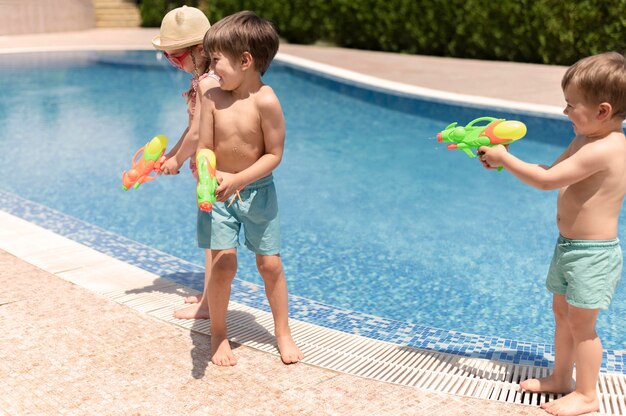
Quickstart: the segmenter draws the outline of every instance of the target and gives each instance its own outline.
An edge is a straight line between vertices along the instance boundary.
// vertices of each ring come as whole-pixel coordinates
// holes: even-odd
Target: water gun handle
[[[503,166],[500,166],[495,169],[499,172],[501,172],[503,170]],[[488,146],[486,147],[494,147],[492,146],[486,145]],[[505,145],[506,148],[508,148],[508,145]]]

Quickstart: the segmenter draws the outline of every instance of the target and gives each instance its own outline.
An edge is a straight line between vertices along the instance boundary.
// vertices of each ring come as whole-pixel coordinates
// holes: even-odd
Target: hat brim
[[[204,35],[193,38],[182,40],[163,40],[159,34],[152,39],[152,44],[156,49],[161,50],[174,50],[196,45],[203,43]]]

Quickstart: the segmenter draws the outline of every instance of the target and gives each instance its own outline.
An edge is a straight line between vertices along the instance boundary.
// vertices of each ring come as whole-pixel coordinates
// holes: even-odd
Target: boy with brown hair
[[[493,169],[502,166],[526,184],[543,190],[560,189],[557,200],[557,226],[560,232],[545,285],[553,294],[553,311],[555,319],[555,360],[553,373],[547,378],[525,380],[520,384],[523,390],[534,392],[568,393],[560,399],[543,404],[542,408],[553,415],[576,415],[597,411],[599,407],[596,386],[602,359],[602,344],[594,329],[600,309],[607,309],[621,276],[623,256],[617,237],[619,215],[626,190],[626,138],[621,126],[626,116],[626,59],[619,53],[609,52],[581,59],[567,70],[561,83],[567,105],[563,112],[573,123],[575,137],[567,148],[551,166],[532,164],[523,161],[510,154],[504,146],[479,148],[480,159],[486,168]],[[576,367],[575,389],[572,378],[575,363]]]
[[[234,366],[237,361],[231,350],[227,337],[226,319],[232,281],[237,271],[237,251],[239,232],[243,225],[246,246],[256,254],[257,268],[264,281],[266,294],[274,318],[275,334],[282,361],[287,364],[301,360],[303,355],[293,340],[288,322],[288,302],[287,285],[280,256],[280,235],[277,199],[272,173],[282,160],[285,136],[285,123],[279,100],[272,89],[260,80],[278,51],[279,38],[271,23],[249,11],[243,11],[224,18],[211,27],[204,38],[204,49],[211,59],[211,68],[219,80],[219,88],[201,84],[200,123],[200,138],[198,150],[211,149],[216,154],[218,186],[216,193],[217,201],[210,212],[198,211],[198,245],[205,249],[206,267],[211,269],[205,289],[211,324],[212,363],[222,366]],[[202,302],[197,305],[196,316],[206,315]],[[238,190],[240,197],[228,201]]]

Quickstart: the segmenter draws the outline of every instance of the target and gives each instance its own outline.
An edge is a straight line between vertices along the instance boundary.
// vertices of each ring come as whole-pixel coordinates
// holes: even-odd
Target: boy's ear
[[[613,109],[611,104],[607,102],[603,102],[599,104],[598,109],[598,120],[603,121],[611,119],[613,115]]]
[[[241,68],[245,70],[249,68],[253,65],[253,59],[252,55],[248,52],[247,51],[242,54],[241,59]]]

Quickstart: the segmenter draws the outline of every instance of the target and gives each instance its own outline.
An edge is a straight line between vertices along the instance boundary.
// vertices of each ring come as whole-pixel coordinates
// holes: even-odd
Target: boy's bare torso
[[[263,94],[274,94],[270,87],[263,86],[256,92],[251,94],[244,98],[236,98],[228,91],[224,91],[217,88],[210,89],[209,93],[214,104],[213,119],[214,126],[213,143],[216,156],[218,170],[231,173],[238,173],[255,163],[265,152],[264,139],[259,109],[257,103],[258,98]]]
[[[604,240],[617,238],[617,227],[619,214],[626,191],[626,139],[623,134],[613,133],[606,137],[592,142],[578,138],[570,146],[570,156],[580,151],[597,151],[596,146],[609,146],[610,152],[604,151],[597,152],[603,155],[605,168],[581,181],[560,189],[557,201],[557,224],[560,234],[571,239],[594,240]]]

